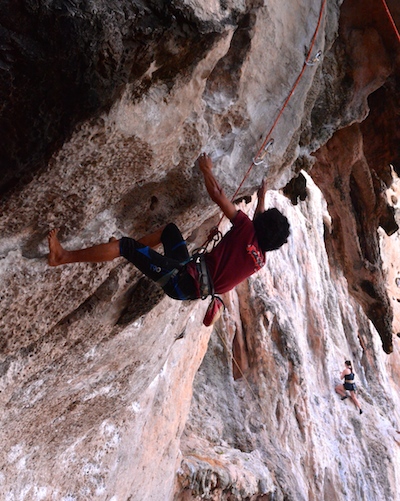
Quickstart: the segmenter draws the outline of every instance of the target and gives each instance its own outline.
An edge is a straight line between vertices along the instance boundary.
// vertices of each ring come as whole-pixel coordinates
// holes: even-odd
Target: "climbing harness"
[[[166,273],[162,276],[155,282],[161,287],[163,287],[172,279],[178,274],[180,270],[177,268],[175,268],[170,271]]]
[[[204,300],[210,296],[211,296],[211,300],[208,306],[202,323],[207,327],[213,324],[218,320],[225,309],[225,305],[222,299],[216,295],[211,277],[208,272],[205,256],[208,245],[212,242],[214,248],[222,238],[222,234],[216,225],[210,231],[208,240],[205,246],[203,246],[195,250],[191,259],[195,262],[199,279],[200,298]]]
[[[214,293],[215,292],[212,280],[208,272],[207,265],[205,261],[205,252],[201,253],[198,253],[193,256],[194,262],[195,262],[199,278],[199,282],[200,296],[203,300],[211,296],[211,300],[208,306],[203,320],[203,324],[208,327],[216,322],[221,315],[223,310],[225,309],[225,305],[222,299]]]
[[[205,260],[205,253],[200,253],[202,254],[197,254],[193,256],[194,262],[195,262],[199,278],[200,295],[201,299],[206,299],[209,295],[214,296],[214,289],[213,284],[208,272],[207,267]]]

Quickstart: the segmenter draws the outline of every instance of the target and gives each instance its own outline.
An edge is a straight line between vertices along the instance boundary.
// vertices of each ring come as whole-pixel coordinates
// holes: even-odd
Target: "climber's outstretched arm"
[[[265,210],[265,197],[267,189],[267,183],[265,179],[264,178],[257,192],[257,196],[258,200],[257,205],[254,216],[254,218],[259,214],[264,212]]]
[[[211,198],[221,209],[225,215],[228,219],[233,220],[237,213],[237,211],[234,205],[226,196],[222,189],[219,185],[212,172],[212,168],[213,166],[211,158],[204,153],[199,157],[199,165],[200,169],[203,174],[206,188]]]

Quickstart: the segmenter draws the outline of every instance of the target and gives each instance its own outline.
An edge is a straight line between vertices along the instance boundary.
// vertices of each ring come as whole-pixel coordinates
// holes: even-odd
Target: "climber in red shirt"
[[[289,224],[287,218],[275,208],[265,211],[264,202],[267,187],[264,180],[257,193],[258,202],[253,222],[228,199],[212,173],[212,162],[209,156],[202,154],[199,158],[199,166],[204,178],[206,188],[211,198],[221,209],[224,214],[232,223],[232,228],[211,251],[191,258],[179,229],[172,223],[138,240],[126,237],[119,240],[112,238],[109,242],[74,251],[64,250],[57,237],[58,230],[51,230],[48,237],[50,251],[47,262],[51,266],[79,262],[99,262],[110,261],[122,255],[147,276],[159,284],[170,297],[182,300],[203,298],[218,293],[225,293],[260,269],[265,264],[265,252],[277,249],[286,243],[289,233]],[[161,243],[164,247],[164,256],[152,249]]]

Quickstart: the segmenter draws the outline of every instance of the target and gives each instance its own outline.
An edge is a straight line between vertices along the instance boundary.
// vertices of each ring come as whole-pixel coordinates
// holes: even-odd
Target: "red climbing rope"
[[[319,60],[320,52],[311,60],[311,54],[313,50],[318,32],[322,21],[323,13],[326,4],[326,0],[322,0],[319,16],[316,28],[310,43],[310,46],[301,70],[289,94],[284,102],[271,127],[266,136],[264,141],[253,160],[237,189],[232,197],[231,202],[235,199],[254,166],[257,165],[257,159],[265,155],[269,144],[272,144],[273,140],[270,138],[273,131],[295,91],[306,69],[306,67],[312,65]],[[224,216],[222,216],[216,228],[218,228]],[[206,247],[210,241],[210,237],[206,245]]]
[[[314,47],[316,38],[321,24],[324,8],[325,8],[326,0],[322,0],[321,7],[318,20],[317,25],[312,38],[309,49],[304,62],[301,71],[298,76],[289,94],[283,104],[269,131],[266,136],[264,141],[257,153],[244,177],[232,198],[232,202],[233,201],[243,185],[245,181],[249,175],[253,167],[256,165],[255,160],[257,158],[262,154],[267,144],[270,139],[272,133],[284,111],[296,89],[305,71],[306,67],[310,65],[310,59],[312,51]]]
[[[400,35],[393,18],[385,0],[381,0],[387,15],[392,26],[394,30],[398,40],[400,43]]]

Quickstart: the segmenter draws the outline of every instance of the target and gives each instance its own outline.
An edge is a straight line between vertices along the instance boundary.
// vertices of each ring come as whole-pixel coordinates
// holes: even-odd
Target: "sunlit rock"
[[[0,291],[0,397],[1,411],[0,498],[8,500],[127,500],[142,501],[330,499],[398,499],[400,486],[399,345],[400,266],[398,262],[399,216],[399,44],[382,4],[373,0],[293,3],[229,1],[34,1],[11,2],[0,15],[2,52],[0,59],[1,132]],[[51,268],[47,264],[47,232],[57,226],[66,249],[80,248],[124,235],[141,236],[170,221],[176,221],[192,250],[204,244],[209,229],[221,219],[206,192],[195,160],[203,150],[211,154],[221,186],[252,216],[254,195],[263,176],[268,178],[267,206],[277,206],[291,221],[289,244],[267,255],[266,267],[223,297],[227,309],[213,329],[201,324],[208,301],[174,302],[122,258],[105,264],[77,264]],[[353,360],[363,415],[334,392],[345,359]],[[252,164],[270,130],[274,142],[259,165]],[[400,6],[393,0],[387,3],[399,27]],[[219,227],[225,232],[230,226],[224,219]],[[310,60],[304,60],[313,40]]]

